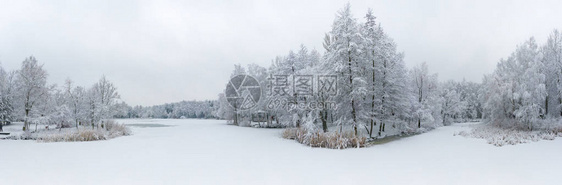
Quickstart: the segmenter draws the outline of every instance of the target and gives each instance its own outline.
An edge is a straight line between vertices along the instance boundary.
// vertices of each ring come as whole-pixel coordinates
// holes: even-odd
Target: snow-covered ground
[[[214,120],[118,120],[127,124],[132,124],[133,135],[104,141],[80,142],[40,143],[33,141],[0,140],[0,184],[261,184],[441,184],[559,184],[562,170],[562,160],[558,160],[562,154],[562,139],[510,146],[498,147],[488,144],[484,140],[453,136],[457,132],[468,129],[468,124],[460,124],[436,129],[430,132],[367,148],[338,150],[307,147],[291,140],[285,140],[280,137],[281,129],[266,129],[248,128],[226,125],[224,121]]]

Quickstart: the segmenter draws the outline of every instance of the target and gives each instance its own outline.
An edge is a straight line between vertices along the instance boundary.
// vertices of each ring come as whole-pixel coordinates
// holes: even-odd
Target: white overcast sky
[[[66,1],[52,1],[0,0],[0,62],[6,70],[16,70],[25,58],[34,55],[49,73],[49,83],[62,84],[66,78],[72,78],[78,85],[90,86],[103,75],[116,84],[123,100],[132,105],[150,105],[187,100],[215,99],[224,88],[234,65],[254,63],[267,67],[275,56],[287,54],[289,50],[298,48],[300,43],[323,52],[322,41],[324,34],[329,31],[336,13],[347,1],[304,1],[300,0],[278,1],[221,1],[209,0],[187,1],[128,1],[124,0]],[[554,28],[562,28],[562,1],[468,0],[464,1],[452,0],[369,0],[365,1],[350,1],[355,17],[362,21],[367,9],[371,8],[386,31],[397,42],[399,50],[405,52],[406,65],[410,67],[425,61],[433,72],[439,73],[440,80],[461,80],[465,78],[470,81],[480,82],[483,75],[492,72],[500,58],[505,58],[521,43],[532,36],[542,43]]]

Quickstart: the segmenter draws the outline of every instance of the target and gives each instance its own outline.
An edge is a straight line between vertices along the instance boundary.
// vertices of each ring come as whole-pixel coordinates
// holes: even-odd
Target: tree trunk
[[[327,112],[325,111],[321,111],[320,114],[321,114],[320,116],[322,123],[323,132],[327,132],[328,131],[327,122]]]
[[[379,129],[378,136],[382,136],[381,135],[383,124],[382,120],[381,123],[379,125]]]
[[[353,79],[352,66],[352,62],[351,53],[352,52],[348,51],[348,61],[349,79],[350,91],[353,92]],[[354,97],[351,97],[351,105],[352,111],[351,111],[353,122],[353,124],[356,137],[357,135],[357,125],[356,112],[354,104],[355,104],[354,99]],[[349,46],[349,42],[348,40],[348,44]]]
[[[376,83],[375,85],[376,79],[375,72],[375,60],[372,60],[372,84],[373,88],[371,104],[371,114],[372,112],[371,118],[371,122],[369,134],[369,137],[372,138],[373,128],[374,125],[376,125],[376,122],[374,121],[375,117],[375,91]],[[375,55],[374,49],[372,53],[374,57]]]
[[[238,115],[236,111],[235,110],[234,121],[234,125],[238,125]]]
[[[266,116],[267,116],[267,127],[271,127],[270,126],[272,122],[272,117],[270,115],[269,110]]]
[[[25,110],[25,114],[24,127],[25,132],[29,132],[29,120],[28,122],[29,109],[26,108]]]
[[[373,127],[374,125],[374,120],[371,120],[370,130],[369,133],[369,137],[372,138]]]
[[[548,110],[549,112],[548,107],[548,100],[549,96],[547,95],[545,99],[545,118],[548,114]]]
[[[558,98],[558,104],[562,104],[562,98]],[[558,110],[560,111],[560,116],[562,116],[562,109]]]
[[[418,128],[421,128],[421,119],[418,119]]]
[[[354,105],[354,101],[353,98],[351,103],[352,107],[352,112],[353,124],[354,128],[355,136],[357,136],[357,126],[356,115],[356,111]]]

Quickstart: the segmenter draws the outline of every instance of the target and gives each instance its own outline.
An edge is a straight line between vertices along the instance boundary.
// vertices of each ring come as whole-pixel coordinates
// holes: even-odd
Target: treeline
[[[55,84],[47,84],[48,72],[43,69],[43,65],[38,63],[37,59],[32,56],[23,61],[20,69],[12,71],[6,71],[0,65],[0,121],[4,124],[8,124],[11,122],[20,121],[24,122],[23,130],[27,132],[31,130],[30,124],[35,124],[35,131],[38,124],[49,125],[57,125],[58,128],[71,127],[78,127],[79,125],[97,127],[106,119],[111,118],[118,112],[119,96],[116,86],[103,76],[98,82],[89,87],[76,86],[69,78],[61,87]]]
[[[146,107],[140,106],[136,106],[132,107],[128,106],[125,114],[121,114],[116,117],[123,118],[149,118],[172,119],[199,118],[200,119],[216,119],[215,113],[218,108],[216,100],[197,101],[193,100],[194,101],[184,101],[173,103],[169,103],[161,105],[150,106]]]
[[[369,137],[406,133],[448,124],[455,121],[463,121],[481,118],[482,112],[481,104],[478,100],[479,84],[465,81],[438,83],[437,74],[431,73],[425,63],[416,66],[412,69],[407,69],[404,64],[404,54],[397,51],[397,45],[387,34],[376,20],[371,9],[366,13],[363,22],[359,22],[351,13],[349,3],[337,14],[332,26],[332,30],[326,34],[323,42],[324,53],[301,46],[297,52],[290,51],[288,55],[276,57],[268,68],[252,64],[246,67],[236,64],[232,76],[246,74],[255,77],[266,92],[255,108],[245,111],[229,104],[229,99],[225,93],[219,94],[219,108],[216,116],[229,120],[234,124],[272,127],[300,127],[304,124],[312,128],[320,128],[324,133],[336,126],[340,131],[345,126],[353,131],[355,135],[363,134]],[[271,106],[272,102],[277,103],[280,98],[291,104],[308,104],[313,102],[317,105],[326,105],[333,101],[337,108],[331,107],[287,109],[287,106]],[[293,80],[311,74],[313,87],[308,89],[315,93],[304,95],[297,93],[306,90],[292,83],[303,82]],[[335,76],[337,87],[335,93],[318,85],[328,82],[320,80],[326,76]],[[290,93],[279,94],[279,79],[275,75],[286,75],[287,80],[282,76],[281,82],[290,83],[282,90]],[[267,124],[255,125],[256,114],[265,114]]]
[[[48,73],[35,57],[31,56],[23,61],[20,69],[12,71],[7,71],[0,66],[0,122],[0,126],[19,121],[24,122],[24,129],[29,132],[30,124],[41,125],[55,125],[59,128],[86,126],[99,127],[104,120],[112,118],[186,118],[215,119],[218,108],[216,100],[198,101],[186,101],[146,107],[140,106],[130,106],[121,100],[116,86],[104,76],[96,83],[89,87],[77,86],[69,78],[62,86],[47,83]]]
[[[484,118],[489,122],[498,126],[531,130],[536,129],[547,129],[554,124],[559,124],[562,112],[562,36],[559,31],[555,30],[550,35],[546,43],[539,45],[533,37],[518,46],[514,52],[506,59],[500,60],[494,72],[484,77],[481,95],[481,100],[483,103],[483,110]]]

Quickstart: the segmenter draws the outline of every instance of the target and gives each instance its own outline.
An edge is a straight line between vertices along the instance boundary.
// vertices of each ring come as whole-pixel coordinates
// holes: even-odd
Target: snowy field
[[[338,150],[307,147],[291,140],[285,140],[280,137],[281,129],[264,129],[248,128],[226,125],[224,121],[214,120],[118,120],[132,126],[133,135],[105,141],[87,142],[42,143],[27,141],[0,140],[0,184],[266,184],[468,184],[559,184],[562,170],[562,160],[558,159],[562,152],[562,139],[499,147],[488,144],[483,140],[452,135],[456,132],[469,129],[469,124],[460,124],[436,129],[425,134],[409,137],[388,143],[367,148]]]

